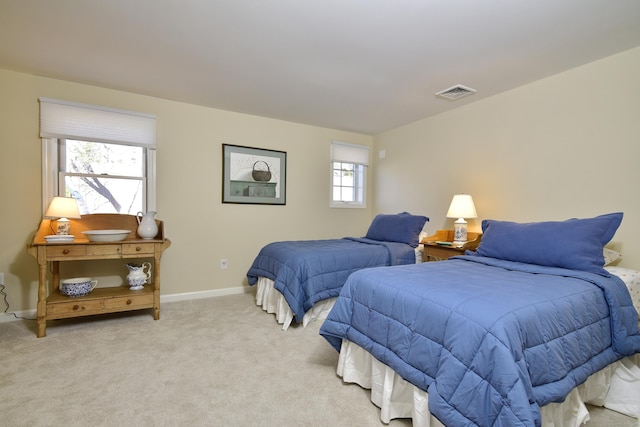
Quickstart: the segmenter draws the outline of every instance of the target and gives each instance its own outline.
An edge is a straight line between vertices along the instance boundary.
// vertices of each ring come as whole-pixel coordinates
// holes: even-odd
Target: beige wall
[[[453,194],[464,192],[473,196],[480,219],[470,222],[470,231],[479,229],[481,219],[489,218],[518,221],[560,220],[575,217],[587,217],[617,211],[625,212],[623,222],[610,246],[623,252],[624,260],[620,265],[640,269],[640,84],[640,48],[636,48],[465,106],[442,115],[422,120],[377,136],[375,142],[376,175],[374,200],[377,211],[392,211],[397,206],[406,206],[412,211],[430,216],[429,231],[452,227],[452,220],[444,218]],[[385,150],[386,158],[378,159],[378,150]]]
[[[640,269],[640,197],[636,187],[640,182],[640,78],[640,47],[463,107],[372,137],[213,109],[24,74],[0,69],[0,194],[2,202],[0,262],[12,311],[35,309],[37,273],[35,260],[24,252],[41,218],[41,151],[38,133],[38,97],[50,97],[156,114],[158,130],[158,218],[165,221],[166,233],[173,243],[163,258],[163,295],[237,288],[246,285],[245,273],[259,248],[274,240],[327,238],[364,234],[374,212],[394,213],[403,210],[430,216],[428,231],[453,227],[445,215],[453,193],[472,193],[480,218],[470,222],[470,229],[477,230],[483,217],[519,221],[554,220],[623,211],[626,216],[611,246],[625,253],[622,265]],[[225,143],[273,149],[288,152],[287,206],[273,206],[221,204],[221,145]],[[364,210],[329,209],[329,141],[336,140],[375,146],[370,174],[374,201]],[[127,273],[121,264],[116,262],[95,268],[90,262],[75,266],[74,272],[99,276],[105,285],[121,281]],[[220,258],[229,259],[229,269],[219,269]],[[385,150],[386,158],[378,159],[378,150]]]
[[[38,134],[39,97],[48,97],[157,114],[157,183],[157,218],[165,221],[165,233],[172,241],[172,246],[164,253],[162,269],[162,294],[167,295],[246,286],[245,274],[258,251],[264,244],[276,240],[329,238],[364,234],[371,220],[372,209],[329,209],[329,141],[336,140],[366,145],[372,145],[372,137],[363,135],[235,113],[8,71],[0,70],[0,168],[2,211],[0,226],[0,272],[5,272],[5,284],[11,311],[35,309],[37,282],[36,260],[26,254],[25,246],[31,239],[41,219],[41,146]],[[223,143],[287,151],[287,206],[221,204],[221,156]],[[98,276],[102,284],[120,283],[127,274],[121,262],[110,262],[96,268],[92,263],[82,263],[74,267],[73,273]],[[220,270],[220,258],[229,259],[228,270]]]

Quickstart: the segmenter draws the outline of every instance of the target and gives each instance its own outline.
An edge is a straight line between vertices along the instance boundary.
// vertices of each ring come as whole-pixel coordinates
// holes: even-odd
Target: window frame
[[[60,162],[59,149],[61,140],[74,140],[142,147],[145,151],[145,158],[143,211],[156,210],[156,115],[63,100],[40,97],[38,101],[40,105],[40,130],[42,161],[42,208],[44,214],[53,197],[60,195],[66,190],[60,187]]]
[[[330,208],[349,208],[362,209],[367,207],[367,176],[368,172],[370,148],[368,146],[352,144],[338,141],[331,141],[330,179]],[[354,175],[354,201],[334,200],[334,191],[336,187],[334,184],[334,163],[340,163],[353,165]]]
[[[64,139],[52,138],[42,138],[42,210],[43,216],[54,196],[65,196],[64,191],[63,184],[60,178],[62,173],[60,169],[60,161],[59,150]],[[156,210],[156,149],[153,147],[143,147],[145,154],[145,168],[143,180],[145,195],[142,200],[143,212]],[[136,144],[122,144],[120,145],[140,146]],[[100,141],[89,141],[94,142],[103,143]]]

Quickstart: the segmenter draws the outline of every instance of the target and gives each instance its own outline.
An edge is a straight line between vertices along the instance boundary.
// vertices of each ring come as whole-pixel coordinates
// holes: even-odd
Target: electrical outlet
[[[228,265],[228,260],[226,259],[221,259],[220,264],[220,268],[223,269],[227,269]]]
[[[4,273],[2,272],[0,272],[0,285],[4,285]]]

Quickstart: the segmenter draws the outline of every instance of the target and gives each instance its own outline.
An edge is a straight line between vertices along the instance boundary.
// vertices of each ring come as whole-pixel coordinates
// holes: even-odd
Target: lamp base
[[[59,218],[57,222],[57,235],[70,235],[70,223],[69,219],[65,218]]]
[[[456,247],[460,247],[464,245],[467,241],[467,230],[468,224],[463,218],[459,218],[458,220],[454,222],[454,239],[452,245]]]

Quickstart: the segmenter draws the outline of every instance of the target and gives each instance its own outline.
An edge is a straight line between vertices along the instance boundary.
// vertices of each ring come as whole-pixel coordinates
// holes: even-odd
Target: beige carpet
[[[154,321],[149,311],[134,313],[49,322],[46,338],[35,338],[35,321],[0,322],[0,426],[303,426],[380,426],[379,409],[369,401],[369,392],[356,385],[345,385],[335,373],[338,355],[317,332],[320,325],[317,321],[306,328],[293,327],[284,333],[274,319],[255,305],[252,294],[162,304],[160,320]],[[608,410],[594,408],[593,419],[587,426],[636,426],[635,420]],[[391,426],[411,425],[410,420],[393,420]]]

